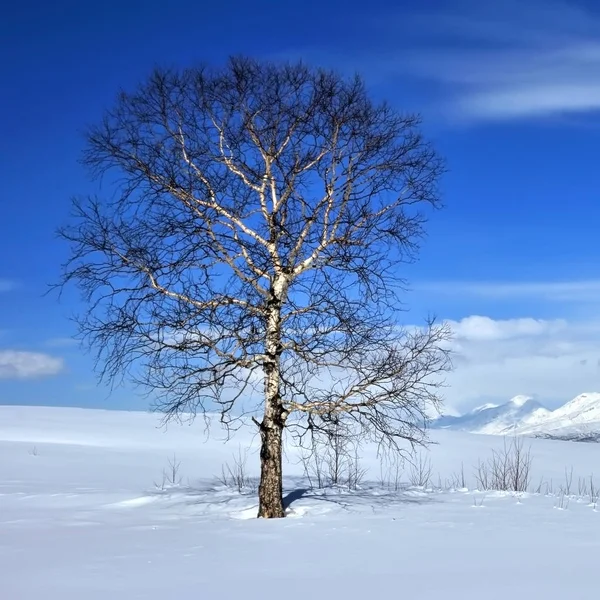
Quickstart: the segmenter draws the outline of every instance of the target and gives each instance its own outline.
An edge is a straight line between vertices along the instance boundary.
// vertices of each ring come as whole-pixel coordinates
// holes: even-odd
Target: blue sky
[[[2,185],[0,207],[0,403],[54,404],[135,408],[146,404],[124,388],[111,393],[96,386],[92,360],[69,340],[74,330],[67,316],[77,308],[76,294],[42,296],[48,283],[56,280],[67,248],[54,237],[55,228],[67,219],[71,195],[98,191],[78,164],[84,126],[98,120],[119,89],[134,86],[157,64],[187,66],[197,61],[220,62],[235,52],[268,58],[303,58],[312,63],[362,73],[375,96],[386,98],[399,108],[423,113],[425,131],[446,158],[450,171],[443,181],[445,210],[433,216],[419,262],[406,272],[415,291],[407,298],[415,321],[430,311],[452,322],[456,332],[457,370],[449,379],[448,405],[462,410],[482,401],[507,399],[515,394],[531,394],[553,406],[581,392],[600,390],[600,249],[597,232],[600,219],[598,152],[600,145],[600,8],[593,2],[434,2],[420,3],[399,2],[307,1],[299,5],[261,0],[251,3],[234,0],[228,3],[180,2],[21,2],[6,6],[0,23],[2,90],[0,97]]]

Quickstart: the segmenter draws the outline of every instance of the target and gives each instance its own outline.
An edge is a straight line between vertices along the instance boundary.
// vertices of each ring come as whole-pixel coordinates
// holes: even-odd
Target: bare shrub
[[[561,510],[565,510],[568,508],[570,500],[568,494],[566,494],[565,489],[561,487],[557,498],[555,504],[555,508]]]
[[[325,459],[314,447],[309,450],[302,449],[300,456],[300,460],[303,466],[304,474],[310,487],[314,489],[322,489],[326,487],[325,466]]]
[[[600,489],[595,483],[593,473],[589,479],[590,479],[589,490],[589,502],[592,507],[596,509],[598,501],[600,494]]]
[[[543,475],[540,479],[540,481],[536,489],[535,490],[535,494],[541,495],[540,494],[542,493],[542,489],[544,482],[544,480]]]
[[[360,449],[360,441],[340,419],[334,417],[327,431],[311,436],[311,447],[307,449],[301,448],[300,461],[302,462],[305,476],[311,488],[321,489],[332,486],[342,486],[357,490],[364,478],[367,470],[361,466]]]
[[[475,476],[479,490],[488,490],[526,492],[530,485],[532,458],[530,448],[525,449],[523,439],[515,437],[508,444],[505,437],[503,448],[499,450],[492,450],[492,456],[485,462],[479,461],[475,471]]]
[[[479,490],[488,490],[492,489],[491,479],[490,475],[490,471],[487,462],[483,462],[479,459],[474,475],[476,480],[477,486]]]
[[[479,503],[478,504],[477,497],[473,497],[473,506],[477,508],[483,507],[483,503],[485,498],[485,496],[482,496],[479,501]]]
[[[579,501],[587,500],[589,505],[596,509],[600,491],[594,480],[593,474],[588,477],[578,477],[577,488],[577,495],[574,494],[573,481],[573,466],[569,468],[565,467],[565,473],[564,482],[559,488],[555,505],[556,508],[563,509],[567,508],[571,499],[575,498]],[[548,495],[554,495],[552,488],[549,487]]]
[[[317,452],[313,445],[312,449],[307,450],[303,448],[300,453],[300,461],[303,465],[304,475],[308,482],[310,488],[315,489],[323,489],[326,485],[324,457]]]
[[[421,453],[414,454],[414,460],[409,460],[409,481],[412,486],[425,488],[429,486],[430,484],[432,473],[432,465],[430,457],[426,457]]]
[[[404,469],[404,458],[400,455],[396,453],[389,454],[385,452],[381,452],[379,456],[380,460],[380,487],[397,492],[401,489],[401,482]]]
[[[505,445],[504,455],[507,451],[510,458],[508,463],[512,466],[509,471],[509,479],[512,491],[521,492],[526,492],[530,486],[531,478],[531,467],[532,463],[531,448],[524,448],[524,442],[522,438],[514,438],[508,452]]]
[[[349,436],[349,433],[339,419],[335,418],[332,426],[330,430],[326,432],[325,449],[325,461],[328,479],[330,485],[339,485],[343,483],[344,475],[350,471],[352,462],[351,458],[352,450],[355,445]]]
[[[449,479],[446,479],[446,489],[467,489],[466,478],[464,468],[464,463],[461,463],[461,467],[460,471],[453,473]]]
[[[354,446],[354,452],[351,456],[348,462],[347,477],[346,486],[351,490],[355,490],[359,488],[364,479],[367,470],[361,466],[359,453],[358,450],[358,446]]]
[[[256,481],[248,475],[246,466],[248,453],[246,449],[243,453],[240,447],[237,454],[232,456],[232,463],[225,463],[222,467],[221,474],[218,480],[222,485],[236,490],[240,493],[247,491],[257,491]]]
[[[403,471],[403,467],[399,460],[394,465],[392,469],[391,484],[391,488],[396,492],[400,490],[401,486],[401,479]]]
[[[572,483],[573,479],[573,467],[572,465],[569,471],[565,466],[565,483],[563,487],[564,492],[567,496],[571,496]]]
[[[460,486],[462,489],[466,489],[468,487],[466,481],[464,466],[464,463],[461,462],[461,469],[459,474],[460,476]]]
[[[381,489],[389,488],[389,469],[382,456],[378,456],[379,460],[379,471],[378,484]]]
[[[176,487],[180,486],[182,482],[182,478],[179,474],[181,465],[181,461],[178,461],[174,453],[173,457],[168,459],[168,466],[163,469],[161,483],[154,482],[157,489],[164,490],[172,487]]]

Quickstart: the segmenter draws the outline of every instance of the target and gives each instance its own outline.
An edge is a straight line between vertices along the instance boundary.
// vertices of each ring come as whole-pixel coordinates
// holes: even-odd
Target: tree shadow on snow
[[[369,507],[374,511],[395,505],[410,504],[427,504],[439,502],[432,493],[408,488],[394,491],[378,490],[372,487],[368,487],[357,490],[348,490],[341,487],[332,486],[320,489],[316,488],[299,487],[287,493],[283,498],[284,509],[288,510],[293,503],[302,499],[332,503],[348,510],[361,507]]]
[[[283,498],[283,502],[284,510],[287,510],[291,505],[294,502],[301,499],[311,491],[309,488],[298,488],[286,494]]]

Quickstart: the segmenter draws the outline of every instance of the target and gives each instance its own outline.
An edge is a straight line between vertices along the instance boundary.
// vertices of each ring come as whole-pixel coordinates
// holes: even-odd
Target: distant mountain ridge
[[[437,428],[452,429],[492,435],[499,435],[514,431],[517,428],[525,424],[534,424],[551,412],[535,400],[527,396],[517,396],[502,405],[486,404],[476,408],[461,416],[442,416],[432,422],[432,427]]]
[[[451,429],[491,435],[501,435],[512,434],[536,437],[548,437],[567,440],[600,441],[600,393],[582,393],[556,410],[551,411],[529,396],[516,396],[502,405],[486,404],[460,416],[442,416],[432,421],[431,427],[437,429]]]
[[[540,423],[523,423],[518,430],[518,434],[539,437],[547,437],[570,440],[593,441],[600,441],[600,393],[583,393],[573,399],[557,409],[550,412]]]

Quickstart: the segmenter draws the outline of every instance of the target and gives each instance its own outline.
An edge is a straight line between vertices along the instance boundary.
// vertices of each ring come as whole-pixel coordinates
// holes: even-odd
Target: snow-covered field
[[[308,491],[293,449],[287,450],[287,493],[291,493],[290,518],[271,521],[255,520],[256,500],[252,493],[241,494],[218,483],[215,477],[234,452],[253,443],[247,466],[256,475],[258,462],[252,431],[242,431],[226,446],[217,430],[207,439],[200,420],[193,425],[171,425],[166,432],[157,427],[156,415],[92,410],[0,407],[0,598],[8,600],[43,599],[49,600],[226,598],[304,600],[311,598],[442,598],[446,599],[583,598],[596,593],[600,538],[600,513],[578,494],[578,479],[596,473],[600,485],[600,445],[532,439],[533,492],[522,495],[402,487],[401,492],[381,488],[379,465],[373,453],[366,452],[363,463],[370,469],[359,491]],[[438,430],[431,451],[433,489],[464,465],[468,487],[474,488],[473,465],[503,443],[502,438]],[[180,464],[181,486],[162,489],[162,472],[174,452]],[[557,491],[572,465],[574,472],[571,499],[559,499]],[[541,477],[546,481],[540,494],[534,491]]]

